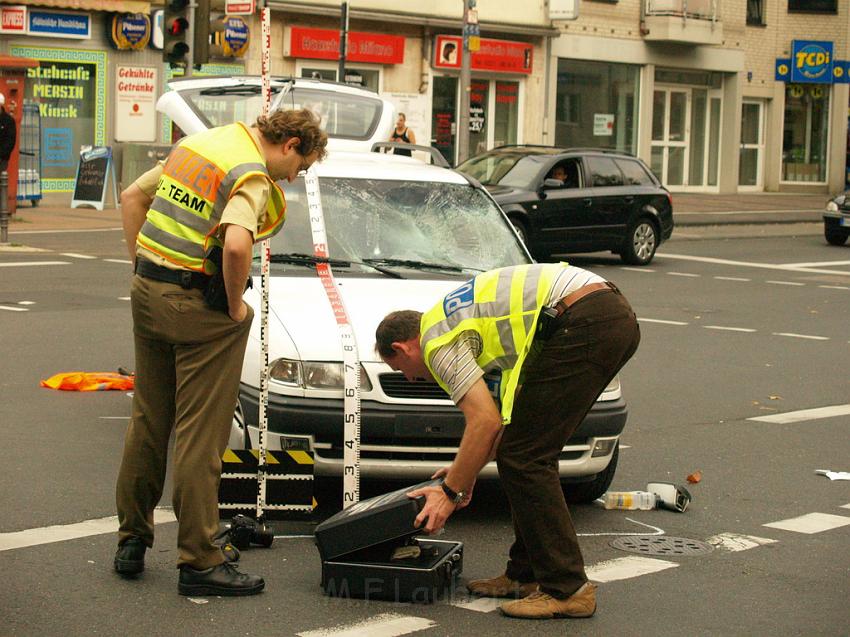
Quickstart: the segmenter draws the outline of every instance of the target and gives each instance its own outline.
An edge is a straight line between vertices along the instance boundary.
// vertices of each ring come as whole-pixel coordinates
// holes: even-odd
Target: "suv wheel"
[[[828,225],[824,227],[824,233],[826,241],[830,244],[839,246],[845,244],[850,234],[850,231],[845,230],[840,227]]]
[[[562,487],[567,503],[573,504],[584,503],[590,503],[603,495],[608,489],[612,481],[617,468],[619,451],[619,442],[617,442],[608,465],[604,470],[594,476],[592,480],[585,482],[578,482],[562,481]]]
[[[639,219],[629,227],[624,245],[620,254],[623,261],[633,265],[648,265],[654,257],[658,244],[658,232],[654,224],[650,219],[644,217]]]

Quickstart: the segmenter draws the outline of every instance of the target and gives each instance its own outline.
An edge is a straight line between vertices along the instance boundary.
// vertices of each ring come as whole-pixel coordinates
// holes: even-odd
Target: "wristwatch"
[[[449,487],[443,480],[440,486],[447,497],[456,505],[463,501],[466,496],[465,491],[456,492]]]

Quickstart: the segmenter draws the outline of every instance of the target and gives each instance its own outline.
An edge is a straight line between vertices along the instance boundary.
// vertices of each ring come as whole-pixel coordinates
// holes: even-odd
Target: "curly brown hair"
[[[392,347],[392,343],[406,341],[419,335],[422,312],[410,310],[403,310],[390,313],[383,319],[376,330],[376,351],[382,359],[390,358],[396,354]]]
[[[327,154],[326,146],[328,139],[327,134],[320,126],[320,119],[316,114],[306,108],[297,110],[278,110],[268,116],[258,116],[255,125],[267,141],[274,144],[282,144],[291,138],[296,137],[301,140],[298,149],[299,154],[305,157],[316,151],[320,162]]]

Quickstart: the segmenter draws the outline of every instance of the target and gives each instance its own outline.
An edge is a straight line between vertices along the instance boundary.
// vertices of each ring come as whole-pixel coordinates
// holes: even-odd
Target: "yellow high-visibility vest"
[[[449,388],[435,373],[430,363],[435,349],[453,342],[463,331],[473,330],[481,337],[482,350],[475,362],[487,372],[497,369],[502,370],[499,392],[503,425],[510,422],[514,399],[521,370],[531,346],[541,309],[547,302],[554,282],[559,272],[569,266],[565,263],[512,266],[482,273],[450,293],[422,316],[420,327],[420,339],[425,363],[440,386],[449,393]]]
[[[247,178],[256,175],[264,176],[271,186],[264,223],[255,234],[256,241],[276,234],[284,221],[286,204],[283,193],[270,177],[260,150],[244,123],[235,123],[188,136],[179,142],[171,152],[166,162],[153,200],[144,223],[137,237],[138,244],[183,268],[213,274],[215,267],[204,259],[208,247],[221,242],[216,236],[222,214],[234,190]]]

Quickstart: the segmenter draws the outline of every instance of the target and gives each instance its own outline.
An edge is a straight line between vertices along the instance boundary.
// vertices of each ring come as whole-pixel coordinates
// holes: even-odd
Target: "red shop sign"
[[[405,37],[399,36],[360,32],[349,32],[348,46],[346,58],[352,62],[387,64],[402,64],[404,60],[404,51]],[[339,60],[339,52],[340,32],[335,30],[300,27],[291,27],[287,46],[283,55],[300,58],[332,60]]]
[[[512,41],[481,38],[479,51],[471,53],[471,70],[531,74],[533,65],[533,46],[527,43]],[[462,40],[461,36],[438,35],[436,39],[435,54],[433,66],[436,68],[461,69],[461,52]]]
[[[0,32],[5,33],[26,33],[26,6],[0,6]]]

